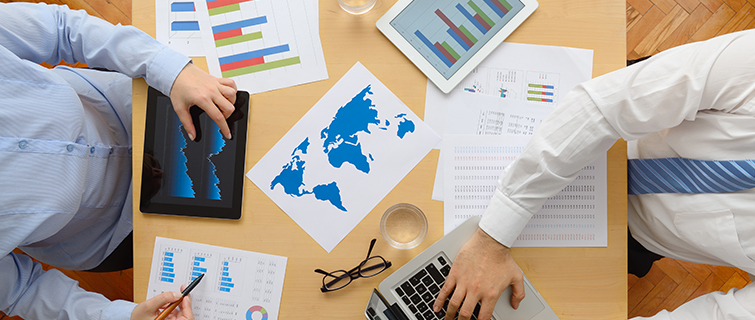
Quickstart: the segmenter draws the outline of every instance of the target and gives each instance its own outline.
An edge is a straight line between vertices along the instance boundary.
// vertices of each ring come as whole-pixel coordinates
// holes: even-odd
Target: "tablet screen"
[[[233,219],[239,219],[241,214],[241,200],[243,193],[244,166],[247,120],[249,96],[247,92],[238,91],[235,112],[227,119],[233,138],[229,140],[224,139],[217,125],[209,116],[196,106],[190,108],[197,135],[194,141],[190,140],[172,106],[170,99],[153,88],[149,88],[148,94],[147,115],[145,126],[145,141],[140,208],[142,212]]]
[[[500,30],[519,12],[524,8],[524,4],[518,0],[444,0],[432,1],[414,0],[401,11],[389,24],[401,35],[447,80],[452,76]]]

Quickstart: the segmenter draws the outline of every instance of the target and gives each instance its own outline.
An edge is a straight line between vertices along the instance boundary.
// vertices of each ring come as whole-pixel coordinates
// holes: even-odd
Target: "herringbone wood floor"
[[[748,29],[755,28],[755,0],[627,0],[627,59],[631,60],[654,54],[672,47],[691,42],[708,39],[717,35]],[[656,262],[650,272],[641,279],[628,274],[628,317],[652,315],[663,309],[673,310],[681,304],[705,293],[743,287],[750,281],[746,273],[735,268],[702,265],[665,258]],[[123,272],[101,273],[62,271],[70,277],[80,282],[81,288],[101,293],[111,299],[133,299],[133,288],[132,269]],[[74,9],[83,9],[94,15],[114,23],[131,24],[131,0],[45,0],[46,3],[65,4]],[[21,320],[15,317],[10,318],[0,312],[0,320]],[[4,2],[12,2],[17,0],[0,0]]]

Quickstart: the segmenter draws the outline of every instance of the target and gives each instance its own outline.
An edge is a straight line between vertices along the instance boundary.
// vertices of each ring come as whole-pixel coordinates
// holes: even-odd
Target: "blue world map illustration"
[[[325,155],[330,166],[342,170],[354,169],[365,174],[370,174],[372,162],[376,161],[371,154],[363,150],[359,135],[372,134],[371,129],[387,131],[390,127],[395,125],[397,129],[395,138],[400,140],[415,131],[415,123],[408,119],[404,112],[387,119],[379,118],[378,111],[369,96],[373,94],[371,90],[371,85],[367,85],[346,104],[339,108],[329,124],[320,131],[319,137],[323,148],[319,150]],[[310,189],[306,186],[304,179],[304,172],[307,165],[306,161],[311,143],[319,143],[307,137],[292,151],[290,161],[282,166],[282,170],[272,181],[270,185],[271,191],[281,184],[285,193],[292,197],[301,197],[307,195],[312,195],[320,201],[326,201],[341,211],[347,212],[347,208],[343,204],[339,187],[336,181],[318,183]]]

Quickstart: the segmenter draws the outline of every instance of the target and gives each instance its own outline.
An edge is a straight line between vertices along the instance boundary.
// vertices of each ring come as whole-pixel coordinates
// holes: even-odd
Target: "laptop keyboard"
[[[439,255],[438,257],[427,262],[424,268],[419,270],[407,280],[394,290],[417,320],[442,320],[446,315],[445,311],[449,300],[447,298],[442,310],[437,313],[433,312],[432,307],[439,292],[445,281],[449,273],[451,266],[443,256]],[[478,303],[472,315],[471,319],[476,320],[480,309],[480,304]],[[458,319],[457,315],[454,319]]]

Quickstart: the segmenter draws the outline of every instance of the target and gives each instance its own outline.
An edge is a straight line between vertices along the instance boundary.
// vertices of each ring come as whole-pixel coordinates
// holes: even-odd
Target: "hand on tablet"
[[[192,141],[196,136],[196,132],[189,109],[194,105],[205,111],[211,119],[217,123],[224,137],[231,139],[231,132],[225,120],[233,113],[237,90],[235,82],[231,79],[217,78],[207,73],[189,62],[179,74],[174,83],[170,93],[170,98],[175,111]]]

